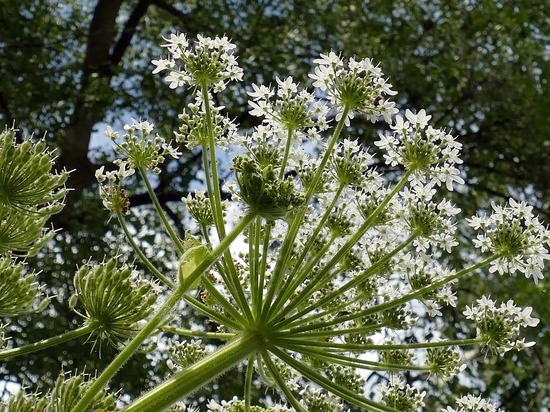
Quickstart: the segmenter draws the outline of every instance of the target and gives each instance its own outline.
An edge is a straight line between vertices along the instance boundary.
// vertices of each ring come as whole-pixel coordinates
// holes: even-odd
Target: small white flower
[[[315,59],[314,58],[313,63],[320,65],[331,66],[343,66],[343,62],[338,55],[336,55],[332,50],[328,55],[320,53],[321,58]]]
[[[417,127],[421,129],[423,129],[428,125],[428,121],[430,120],[432,116],[430,115],[426,115],[426,111],[424,109],[420,110],[417,114],[413,114],[408,108],[406,111],[406,116],[409,121]]]
[[[267,100],[273,96],[274,92],[269,87],[262,85],[259,86],[255,84],[252,84],[253,91],[251,92],[247,92],[248,95],[254,99],[252,100]]]
[[[157,60],[152,60],[152,62],[156,67],[152,72],[152,74],[156,74],[162,71],[167,70],[173,69],[175,67],[175,63],[171,60],[167,59],[161,59]]]
[[[95,171],[95,176],[96,180],[100,183],[103,183],[107,178],[107,177],[104,173],[105,166],[101,166],[100,168]]]

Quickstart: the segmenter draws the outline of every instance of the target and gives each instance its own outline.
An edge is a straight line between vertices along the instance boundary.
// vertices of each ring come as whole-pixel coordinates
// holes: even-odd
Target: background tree
[[[550,104],[548,94],[543,92],[548,82],[548,61],[544,43],[548,38],[544,2],[480,1],[323,1],[201,1],[135,0],[61,1],[0,0],[0,43],[0,120],[9,125],[15,124],[24,133],[42,134],[59,152],[59,167],[71,170],[69,206],[55,218],[54,226],[61,229],[53,243],[31,264],[42,270],[41,280],[51,288],[49,294],[57,296],[44,314],[9,320],[12,340],[18,345],[62,332],[78,324],[64,303],[71,292],[74,269],[89,259],[101,261],[119,236],[97,198],[93,172],[101,165],[110,166],[109,150],[92,151],[89,147],[95,132],[101,132],[105,122],[119,128],[130,116],[151,119],[167,137],[178,125],[177,115],[185,103],[185,95],[176,93],[152,78],[150,60],[163,54],[156,45],[160,36],[176,31],[188,34],[225,34],[239,45],[239,61],[247,77],[242,84],[270,82],[276,76],[306,81],[313,58],[333,48],[347,55],[367,56],[380,63],[399,94],[397,98],[400,108],[427,109],[437,126],[451,128],[464,145],[463,157],[467,183],[454,199],[467,215],[510,196],[531,202],[542,216],[549,217],[548,181],[550,149],[547,120]],[[472,372],[489,383],[475,388],[485,396],[494,395],[508,410],[540,410],[548,401],[547,384],[550,380],[546,368],[549,356],[548,309],[543,299],[549,283],[545,280],[535,287],[523,279],[495,277],[480,272],[478,279],[459,285],[465,302],[470,298],[468,291],[490,294],[506,301],[510,290],[522,291],[518,303],[532,305],[543,320],[531,333],[538,346]],[[91,370],[105,365],[114,353],[107,347],[102,348],[102,357],[82,355],[82,340],[63,348],[63,354],[50,351],[1,364],[1,378],[40,388],[51,385],[62,366]],[[165,209],[178,225],[183,237],[186,221],[177,205],[192,181],[200,181],[197,153],[187,152],[178,163],[172,162],[155,188]],[[144,354],[132,359],[114,381],[131,397],[167,372],[161,358],[148,370]],[[248,101],[243,86],[234,86],[222,99],[228,111],[243,127],[254,125],[254,119],[244,115]],[[161,241],[152,228],[159,226],[143,217],[133,222],[153,255]],[[381,126],[364,123],[355,132],[369,146]],[[147,210],[148,199],[137,185],[129,198],[133,208]],[[443,326],[449,334],[463,329],[457,321]],[[449,393],[465,391],[461,383],[452,380]],[[157,256],[159,263],[168,262],[169,251]],[[230,385],[225,395],[220,387],[221,398],[234,395]],[[466,259],[457,251],[455,265]],[[232,383],[239,385],[239,374]]]

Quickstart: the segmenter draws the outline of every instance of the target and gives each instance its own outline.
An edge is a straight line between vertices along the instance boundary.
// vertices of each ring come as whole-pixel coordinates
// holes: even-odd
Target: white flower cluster
[[[235,396],[229,401],[222,400],[220,404],[214,400],[210,400],[207,406],[207,411],[218,412],[236,412],[245,411],[244,407],[245,403],[243,400],[240,400]],[[266,412],[290,412],[294,410],[281,405],[276,405],[266,409],[255,407],[254,410],[262,410]]]
[[[183,144],[189,149],[193,149],[194,147],[207,144],[209,135],[209,129],[207,125],[208,119],[206,112],[205,107],[202,103],[202,96],[198,94],[195,97],[195,102],[189,103],[186,108],[178,117],[181,122],[179,131],[175,133],[175,138],[177,142]],[[221,113],[224,107],[211,105],[210,109],[210,113],[212,124],[212,133],[216,139],[216,145],[223,149],[228,149],[229,145],[237,145],[241,143],[242,139],[238,133],[236,124],[229,118]]]
[[[172,147],[166,140],[157,134],[152,139],[148,136],[152,133],[154,127],[149,121],[137,121],[132,118],[132,124],[123,126],[126,132],[123,136],[123,141],[119,143],[117,140],[119,135],[108,125],[105,132],[107,137],[113,141],[115,151],[123,155],[126,159],[117,159],[113,162],[118,166],[118,170],[105,172],[105,166],[101,166],[95,173],[95,177],[99,183],[121,181],[133,175],[136,169],[143,168],[157,173],[161,173],[157,165],[164,162],[164,156],[168,155],[176,159],[182,154]]]
[[[355,112],[364,114],[372,123],[378,121],[383,116],[387,123],[391,123],[393,115],[398,112],[393,101],[383,99],[385,95],[393,96],[398,93],[391,89],[391,86],[383,76],[382,70],[378,66],[374,66],[371,59],[366,58],[358,61],[351,57],[347,63],[332,51],[328,54],[321,54],[321,58],[312,61],[317,64],[313,73],[308,76],[314,80],[313,85],[326,93],[329,100],[335,107],[337,111],[336,120],[340,120],[345,112],[346,116],[345,121],[348,126]]]
[[[218,92],[224,90],[228,81],[233,80],[241,81],[243,73],[238,65],[235,57],[232,53],[236,46],[230,42],[226,36],[211,38],[198,35],[195,44],[191,45],[184,34],[172,34],[169,39],[165,38],[167,43],[161,46],[166,48],[170,54],[170,58],[166,59],[153,60],[152,62],[156,67],[153,71],[153,75],[167,69],[169,73],[165,80],[169,83],[169,87],[173,89],[187,85],[193,88],[201,86],[212,86],[214,91]]]
[[[288,131],[304,131],[307,136],[316,136],[321,131],[327,130],[328,126],[326,118],[328,110],[327,106],[320,103],[311,92],[310,94],[305,90],[298,90],[298,86],[290,76],[283,80],[276,78],[278,86],[276,90],[272,88],[263,85],[259,86],[252,84],[253,91],[247,93],[252,99],[249,103],[252,108],[250,114],[254,116],[265,117],[264,122],[276,125],[282,129]]]
[[[519,335],[520,327],[534,327],[539,324],[539,319],[531,318],[532,307],[521,308],[516,306],[514,302],[510,300],[505,304],[498,306],[489,298],[484,296],[477,300],[477,305],[470,307],[467,306],[464,314],[467,319],[473,320],[476,324],[478,337],[484,339],[484,344],[488,350],[502,355],[506,352],[512,349],[521,350],[527,347],[533,346],[536,342],[525,342],[523,338],[519,340],[515,340]]]
[[[499,409],[490,402],[483,399],[479,397],[471,395],[467,395],[460,398],[456,399],[456,403],[458,404],[458,408],[447,407],[441,412],[504,412],[503,410]]]
[[[535,282],[543,278],[544,261],[550,259],[548,248],[550,244],[550,233],[532,212],[532,206],[528,206],[525,202],[520,202],[510,199],[508,205],[502,206],[492,203],[493,214],[486,216],[475,216],[467,220],[471,227],[481,232],[473,241],[475,246],[483,252],[490,252],[500,257],[491,263],[490,272],[507,273],[512,273],[518,270],[527,277],[533,277]]]
[[[390,126],[393,132],[379,135],[380,139],[374,144],[387,152],[384,157],[387,164],[391,166],[402,165],[408,170],[414,171],[414,177],[422,183],[426,178],[438,185],[445,183],[448,190],[452,191],[454,182],[463,184],[464,180],[460,176],[460,171],[453,165],[462,163],[459,154],[462,145],[455,140],[456,138],[440,129],[436,129],[428,125],[431,116],[426,114],[424,108],[414,115],[408,108],[405,115],[407,121],[401,116],[397,115],[395,124]]]
[[[421,409],[425,405],[423,400],[427,392],[420,392],[415,388],[401,380],[393,377],[387,385],[382,385],[381,392],[385,404],[401,412],[415,412]]]
[[[458,244],[455,238],[455,234],[456,228],[454,218],[461,210],[456,207],[449,201],[445,199],[437,203],[432,200],[436,193],[436,189],[430,184],[423,185],[417,184],[410,189],[406,188],[399,194],[402,199],[402,208],[396,211],[397,216],[401,218],[405,225],[405,230],[418,234],[420,236],[414,241],[417,251],[425,252],[430,247],[442,247],[449,253],[452,248]]]

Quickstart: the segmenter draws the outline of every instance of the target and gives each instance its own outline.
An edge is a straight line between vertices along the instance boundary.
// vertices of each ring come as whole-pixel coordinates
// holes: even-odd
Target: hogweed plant
[[[187,396],[238,364],[246,365],[244,386],[236,398],[208,403],[209,411],[343,411],[350,405],[369,411],[421,411],[425,393],[405,383],[404,372],[439,378],[453,377],[465,368],[459,348],[476,345],[492,356],[534,345],[520,337],[520,328],[538,325],[530,307],[520,308],[511,301],[498,303],[485,296],[463,312],[472,325],[471,337],[462,339],[438,338],[409,344],[402,338],[415,327],[420,313],[439,318],[442,306],[457,304],[453,283],[481,268],[502,274],[518,271],[536,281],[542,277],[550,236],[527,204],[511,200],[506,205],[493,204],[493,212],[465,220],[476,232],[472,244],[482,255],[472,266],[455,270],[442,263],[455,245],[458,209],[440,193],[464,182],[457,167],[461,146],[449,132],[432,127],[425,111],[399,113],[390,97],[396,94],[378,66],[369,59],[344,59],[333,51],[314,60],[313,91],[302,90],[291,78],[277,79],[273,86],[252,85],[249,90],[251,114],[262,119],[261,124],[244,135],[213,101],[213,95],[243,77],[228,39],[199,37],[193,42],[180,33],[164,40],[168,57],[153,61],[154,73],[165,72],[170,89],[183,88],[194,97],[180,116],[181,126],[172,139],[160,137],[148,121],[133,121],[120,135],[108,127],[106,132],[119,156],[114,171],[98,170],[96,174],[103,205],[115,215],[136,255],[148,269],[150,277],[141,279],[133,267],[114,256],[97,265],[78,267],[69,304],[84,320],[81,328],[21,348],[4,343],[0,359],[23,355],[84,335],[116,345],[121,351],[107,368],[91,376],[76,373],[68,379],[59,378],[50,394],[14,395],[0,406],[0,411],[65,411],[116,410],[114,395],[105,395],[110,380],[147,339],[167,331],[174,335],[167,350],[172,373],[166,380],[125,407],[124,411],[194,410],[183,403]],[[45,150],[44,143],[15,143],[13,130],[4,130],[0,152],[0,254],[0,314],[12,316],[30,311],[40,290],[33,273],[24,275],[24,263],[17,260],[43,244],[48,235],[42,228],[48,216],[60,210],[67,172],[51,173],[53,155]],[[180,239],[160,206],[150,180],[167,156],[177,159],[181,146],[202,153],[206,190],[182,199],[187,211],[197,224],[196,234]],[[126,216],[132,212],[124,186],[125,180],[135,174],[142,179],[169,238],[181,255],[176,273],[161,273],[142,251],[127,226]],[[374,144],[382,151],[385,163],[401,175],[392,185],[375,169],[373,155],[347,134],[346,127],[358,115],[389,126]],[[240,148],[230,165],[235,179],[225,185],[239,216],[228,220],[220,192],[218,148]],[[182,301],[217,324],[217,332],[181,328],[173,309]],[[283,403],[264,408],[251,404],[252,392],[259,383],[278,392]],[[490,402],[468,395],[444,411],[497,410]],[[372,399],[364,395],[366,378],[372,371],[388,378]],[[226,344],[211,352],[204,346],[210,339],[225,340]]]

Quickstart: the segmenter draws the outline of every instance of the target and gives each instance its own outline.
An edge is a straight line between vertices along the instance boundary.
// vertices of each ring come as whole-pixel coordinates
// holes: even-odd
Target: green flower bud
[[[432,368],[431,372],[437,375],[445,377],[454,375],[463,370],[466,365],[461,365],[461,360],[459,351],[451,347],[433,347],[427,349],[426,358],[426,364]]]
[[[190,247],[180,258],[179,268],[178,272],[180,285],[187,284],[189,277],[194,271],[207,257],[209,252],[208,248],[205,245],[199,244],[198,245]],[[197,276],[190,286],[190,288],[196,288],[198,285],[201,276]]]
[[[419,393],[418,390],[405,383],[397,382],[390,382],[390,384],[382,390],[382,399],[385,404],[390,407],[403,412],[416,412],[421,409],[425,405],[423,401],[426,392]]]
[[[182,198],[182,200],[186,205],[190,215],[202,226],[208,227],[213,225],[214,221],[212,213],[212,209],[209,198],[205,197],[204,193],[200,192],[196,192],[194,197],[189,194],[186,198]]]
[[[32,273],[25,275],[25,268],[23,263],[16,263],[12,258],[0,258],[0,316],[11,316],[23,314],[29,312],[39,292],[39,287],[37,283],[36,274]]]
[[[43,140],[33,145],[29,140],[17,145],[15,138],[15,130],[6,128],[0,135],[0,207],[17,210],[26,214],[47,216],[60,211],[63,205],[63,199],[67,191],[63,186],[67,179],[69,173],[64,171],[59,174],[50,173],[56,156],[52,152],[47,150]]]
[[[117,342],[132,338],[139,329],[137,323],[148,316],[152,311],[156,297],[152,292],[152,284],[134,281],[133,269],[126,265],[119,266],[117,259],[113,258],[107,262],[95,266],[87,265],[81,267],[75,275],[74,282],[76,293],[71,299],[70,306],[75,307],[77,299],[84,308],[84,314],[78,313],[85,319],[86,323],[95,326],[95,332],[101,340],[106,340],[114,346]]]
[[[263,167],[256,161],[252,159],[244,157],[236,157],[232,167],[235,171],[237,180],[240,188],[240,194],[243,200],[251,210],[268,220],[275,220],[284,218],[288,213],[298,207],[304,206],[304,195],[297,190],[293,181],[287,178],[280,179],[277,177],[278,173],[273,165]]]
[[[47,406],[47,400],[43,398],[36,394],[28,394],[23,390],[19,390],[15,395],[11,396],[4,402],[0,402],[0,412],[34,412],[45,411]]]
[[[397,349],[388,350],[382,351],[380,355],[383,362],[391,364],[408,366],[413,364],[412,359],[414,355],[412,351],[406,350]],[[389,344],[394,343],[390,341]]]
[[[29,215],[25,212],[14,209],[10,209],[0,205],[0,255],[14,254],[22,257],[27,256],[33,256],[56,232],[43,228],[48,216]]]
[[[193,364],[198,361],[202,358],[207,355],[207,351],[201,344],[200,340],[193,340],[189,342],[185,341],[176,343],[174,341],[169,348],[170,359],[181,368],[185,368]],[[175,365],[172,369],[176,368]]]
[[[62,373],[57,379],[54,387],[48,395],[48,406],[44,409],[39,409],[48,412],[70,412],[86,392],[93,382],[92,380],[88,380],[88,376],[81,374],[66,379]],[[96,395],[89,406],[88,410],[97,412],[102,411],[114,411],[116,408],[116,402],[115,397],[111,394],[107,394],[104,389]]]

